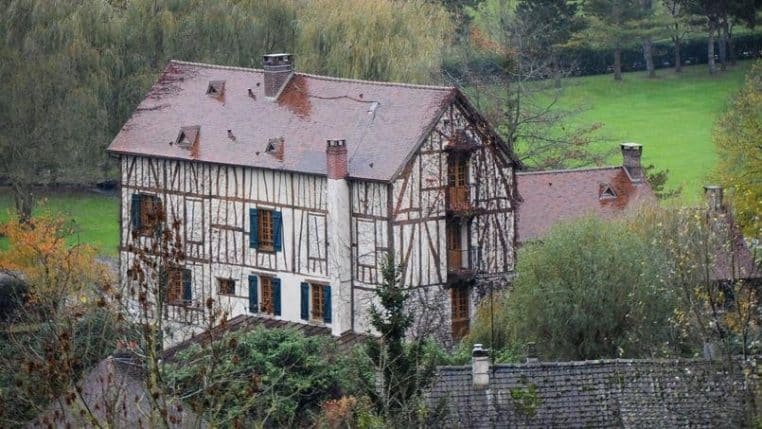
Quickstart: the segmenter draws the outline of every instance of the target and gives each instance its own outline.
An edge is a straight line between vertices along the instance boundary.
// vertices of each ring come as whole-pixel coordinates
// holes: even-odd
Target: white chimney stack
[[[332,334],[338,336],[352,328],[352,311],[351,254],[349,186],[347,181],[348,171],[348,163],[346,141],[342,139],[327,140],[326,154],[327,170],[327,222],[328,244],[328,273],[331,280],[331,297],[333,314],[331,324]]]
[[[472,369],[473,389],[480,390],[487,389],[489,386],[489,374],[490,364],[487,350],[482,347],[482,344],[475,344],[472,353]]]

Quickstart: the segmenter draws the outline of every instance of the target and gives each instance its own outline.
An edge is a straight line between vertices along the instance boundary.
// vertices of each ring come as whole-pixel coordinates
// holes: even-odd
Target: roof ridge
[[[521,175],[525,176],[530,175],[551,174],[564,173],[583,172],[588,171],[596,171],[612,169],[617,169],[624,168],[621,166],[603,166],[599,167],[584,167],[572,169],[564,169],[546,170],[524,171],[517,171],[515,175]]]
[[[385,86],[405,87],[413,89],[447,90],[453,90],[457,88],[453,86],[444,86],[432,85],[418,84],[399,82],[394,82],[380,81],[356,79],[327,76],[300,72],[296,72],[296,74],[312,78],[330,81],[370,84],[374,85]]]
[[[345,78],[321,75],[294,71],[294,74],[312,78],[331,81],[368,84],[384,86],[404,87],[414,89],[447,90],[453,90],[457,87],[451,86],[445,86],[418,84],[399,82],[392,82],[368,80]],[[247,67],[221,65],[208,63],[194,62],[181,60],[171,59],[170,63],[226,70],[244,71],[248,72],[263,73],[263,69]]]

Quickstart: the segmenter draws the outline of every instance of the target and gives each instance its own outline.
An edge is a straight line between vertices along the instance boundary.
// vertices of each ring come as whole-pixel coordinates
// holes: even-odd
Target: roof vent
[[[224,95],[225,81],[219,80],[210,81],[207,88],[206,94],[210,96],[216,97],[220,97]]]
[[[606,199],[615,198],[618,196],[617,195],[613,188],[610,184],[605,183],[601,183],[600,185],[599,183],[599,198],[602,199]]]
[[[175,141],[177,145],[184,148],[188,148],[195,144],[198,138],[198,135],[200,131],[200,126],[184,126],[186,127],[181,127],[180,131]]]
[[[265,152],[274,156],[279,160],[283,161],[284,153],[284,140],[282,136],[278,138],[272,138],[268,140],[268,143],[265,149]]]

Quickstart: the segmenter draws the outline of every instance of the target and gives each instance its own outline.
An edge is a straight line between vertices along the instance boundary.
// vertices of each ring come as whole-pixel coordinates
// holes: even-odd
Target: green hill
[[[677,74],[670,69],[658,70],[658,79],[648,79],[645,72],[625,73],[623,82],[615,82],[610,74],[569,79],[560,105],[567,108],[581,106],[588,109],[572,120],[581,124],[597,122],[605,124],[599,134],[606,138],[601,147],[610,148],[621,142],[636,142],[644,145],[643,161],[645,165],[654,164],[658,169],[670,169],[668,187],[684,186],[683,196],[684,202],[693,203],[700,198],[702,186],[707,182],[707,175],[715,165],[717,157],[711,138],[714,122],[729,100],[742,85],[744,76],[751,66],[752,61],[744,61],[726,71],[713,76],[709,75],[705,65],[683,67],[683,73]],[[609,160],[612,164],[619,164],[621,160],[617,154]]]

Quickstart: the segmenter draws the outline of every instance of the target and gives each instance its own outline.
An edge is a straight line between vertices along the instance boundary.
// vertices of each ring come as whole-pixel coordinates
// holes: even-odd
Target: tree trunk
[[[719,41],[718,45],[719,49],[719,56],[721,67],[720,66],[721,71],[725,71],[727,68],[727,22],[722,22],[718,30],[719,36]]]
[[[655,67],[653,59],[653,51],[652,42],[650,38],[648,38],[643,41],[643,53],[649,78],[655,78],[656,76]]]
[[[621,53],[621,49],[618,45],[614,51],[614,78],[617,82],[622,80],[622,72]]]
[[[681,49],[681,42],[679,38],[673,36],[674,48],[674,71],[679,74],[682,70]]]
[[[728,45],[728,54],[730,65],[735,66],[737,62],[737,58],[735,48],[735,44],[732,32],[731,26],[727,24],[726,29],[726,37]]]
[[[16,183],[13,183],[12,185],[16,210],[20,223],[27,223],[31,220],[35,199],[33,194],[28,186]]]
[[[709,73],[714,74],[717,72],[714,55],[715,55],[715,26],[710,23],[708,36],[707,47],[707,54]]]
[[[552,66],[552,71],[556,90],[561,88],[561,70],[559,62],[559,57],[557,53],[553,53],[551,58]]]

